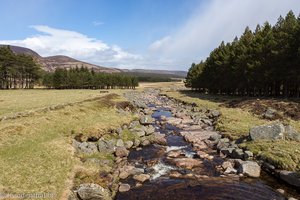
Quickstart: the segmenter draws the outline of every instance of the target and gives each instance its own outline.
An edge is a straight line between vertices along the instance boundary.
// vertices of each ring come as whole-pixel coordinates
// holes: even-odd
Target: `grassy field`
[[[2,90],[0,93],[0,116],[13,114],[17,112],[21,112],[54,105],[66,103],[70,103],[92,98],[99,96],[99,90],[54,90],[38,89],[33,90]]]
[[[232,108],[224,106],[228,101],[237,100],[237,98],[203,95],[195,93],[174,91],[163,91],[162,93],[168,96],[173,98],[182,100],[186,102],[192,103],[196,103],[199,107],[203,107],[220,110],[222,114],[218,121],[216,128],[230,138],[235,139],[245,136],[249,135],[249,129],[254,126],[270,123],[270,121],[263,119],[259,116],[252,113],[247,107],[239,108]],[[270,142],[263,141],[259,142],[248,142],[242,146],[254,152],[258,156],[272,163],[278,167],[283,169],[300,170],[300,142],[284,141],[274,141]],[[289,118],[284,118],[284,123],[292,124],[300,133],[300,121],[293,120]]]
[[[0,105],[2,114],[38,109],[44,107],[78,101],[84,101],[83,102],[72,105],[66,106],[61,109],[44,111],[44,113],[37,112],[32,116],[6,120],[0,122],[0,193],[24,193],[43,192],[52,193],[56,195],[55,199],[61,199],[69,186],[72,185],[72,181],[75,169],[79,167],[80,163],[75,157],[71,143],[72,138],[77,134],[81,133],[85,135],[101,135],[107,133],[107,129],[116,128],[122,124],[128,123],[132,120],[133,116],[127,116],[123,114],[119,114],[114,106],[115,102],[124,100],[121,96],[115,95],[100,94],[99,91],[79,90],[29,90],[27,91],[17,90],[15,91],[2,91]],[[124,91],[115,90],[114,93],[120,94]],[[96,98],[90,101],[82,100]]]

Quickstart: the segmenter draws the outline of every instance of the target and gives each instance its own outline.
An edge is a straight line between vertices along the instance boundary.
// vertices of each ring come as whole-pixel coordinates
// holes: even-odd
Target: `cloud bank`
[[[35,26],[30,26],[40,33],[36,35],[31,36],[22,40],[6,40],[0,41],[1,44],[7,44],[19,46],[26,47],[38,52],[41,56],[65,55],[81,60],[107,66],[115,67],[126,66],[126,63],[136,62],[142,58],[140,55],[136,55],[125,51],[120,47],[116,45],[109,45],[97,39],[89,37],[83,34],[74,31],[52,28],[48,26],[40,25]]]

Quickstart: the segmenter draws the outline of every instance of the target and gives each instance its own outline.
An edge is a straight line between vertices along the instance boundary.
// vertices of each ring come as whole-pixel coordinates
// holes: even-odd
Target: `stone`
[[[203,159],[208,157],[210,155],[206,153],[207,152],[201,151],[197,151],[197,155],[201,158]]]
[[[122,158],[123,157],[127,157],[129,155],[129,151],[123,146],[124,147],[117,147],[115,151],[115,155],[118,157]]]
[[[234,149],[230,155],[231,158],[239,159],[243,159],[244,157],[244,153],[242,149]]]
[[[225,170],[230,167],[233,167],[231,162],[227,161],[226,161],[222,163],[222,168]]]
[[[214,141],[219,141],[217,140],[221,139],[222,136],[220,134],[216,134],[211,136],[210,136],[209,140]]]
[[[280,179],[281,179],[290,185],[294,186],[295,187],[300,188],[300,174],[296,172],[283,170],[281,171],[280,171],[279,175]]]
[[[238,171],[231,166],[229,166],[229,168],[228,166],[224,172],[224,174],[236,174],[237,172]]]
[[[182,167],[187,169],[191,169],[195,167],[198,167],[202,165],[202,161],[196,159],[190,158],[174,158],[176,159],[171,159],[169,160],[170,162],[175,164],[178,167]]]
[[[147,146],[151,144],[151,143],[148,139],[144,139],[146,140],[142,141],[142,146]]]
[[[134,139],[134,145],[135,147],[139,147],[139,146],[141,142],[139,139]]]
[[[124,145],[127,149],[129,149],[135,144],[131,141],[126,141]]]
[[[167,143],[167,141],[164,134],[160,134],[159,132],[154,132],[156,133],[153,133],[151,137],[151,141],[154,143],[162,145],[166,145]]]
[[[284,135],[285,129],[284,125],[281,123],[273,123],[273,124],[257,126],[251,128],[249,134],[251,139],[255,141],[260,140],[279,140],[284,139]]]
[[[243,162],[242,162],[238,169],[239,173],[243,173],[245,175],[250,177],[254,177],[256,178],[260,176],[261,168],[256,162],[252,161],[245,161]]]
[[[133,179],[138,181],[142,183],[145,182],[145,181],[150,179],[150,175],[148,174],[138,174],[140,175],[135,175],[134,174]]]
[[[80,185],[78,190],[77,191],[78,196],[83,200],[112,200],[111,195],[109,190],[102,187],[96,184],[90,183],[85,183],[87,184],[82,184]]]
[[[221,115],[220,111],[216,110],[211,110],[213,111],[210,111],[211,116],[214,118],[219,117]]]
[[[146,135],[145,131],[143,130],[139,130],[134,133],[139,137],[142,137]]]
[[[183,119],[171,117],[166,119],[168,120],[166,122],[172,125],[176,126],[180,124],[181,124],[182,120]]]
[[[285,128],[285,139],[289,140],[296,141],[300,142],[300,133],[297,132],[291,125],[287,125]]]
[[[275,118],[277,113],[277,111],[275,109],[268,107],[266,111],[263,115],[264,118],[267,119],[271,120]]]
[[[276,189],[276,191],[282,194],[286,193],[285,192],[283,189],[279,188],[280,189]]]
[[[124,143],[122,139],[118,139],[116,143],[116,146],[119,147],[123,147],[124,145]]]
[[[129,184],[120,184],[119,187],[119,192],[125,192],[129,191],[131,187],[130,186]]]
[[[115,145],[115,141],[113,140],[106,141],[102,139],[101,138],[98,142],[98,149],[100,152],[104,152],[113,153],[114,151],[115,146],[113,145]]]
[[[96,144],[91,142],[78,142],[75,140],[73,140],[73,145],[75,148],[79,153],[88,154],[93,154],[98,152],[98,149]]]
[[[253,153],[250,151],[246,150],[244,153],[244,159],[248,159],[253,157]]]
[[[169,175],[169,177],[174,178],[178,178],[182,176],[182,174],[177,171],[171,171]]]
[[[186,155],[180,150],[174,150],[169,152],[168,152],[167,156],[171,158],[175,158]]]
[[[74,191],[70,191],[70,193],[68,197],[68,200],[79,200],[76,193]]]
[[[144,115],[146,116],[142,116],[139,121],[141,123],[139,124],[145,125],[149,125],[153,123],[154,123],[154,119],[149,115]]]
[[[151,126],[145,126],[144,131],[145,129],[145,135],[150,135],[155,132],[155,130],[154,126],[150,125]]]

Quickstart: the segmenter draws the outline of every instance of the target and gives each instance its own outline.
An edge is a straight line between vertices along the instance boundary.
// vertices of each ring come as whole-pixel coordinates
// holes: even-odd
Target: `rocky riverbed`
[[[214,130],[214,125],[221,114],[218,110],[201,109],[193,105],[189,105],[160,95],[158,90],[150,89],[143,92],[132,92],[126,93],[126,97],[136,108],[135,112],[139,119],[112,132],[110,137],[99,138],[89,141],[74,140],[73,144],[79,153],[87,154],[104,153],[112,153],[115,157],[114,162],[108,176],[107,187],[94,184],[82,184],[74,189],[70,199],[134,199],[266,199],[287,199],[300,198],[296,190],[289,189],[261,171],[260,164],[253,160],[253,152],[241,150],[235,142],[223,137],[221,133]],[[106,162],[104,159],[98,162]]]

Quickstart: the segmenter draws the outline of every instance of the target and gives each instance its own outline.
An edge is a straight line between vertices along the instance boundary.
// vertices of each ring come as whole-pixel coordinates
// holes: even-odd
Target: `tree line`
[[[300,97],[300,16],[297,18],[291,10],[284,18],[280,16],[277,22],[274,26],[267,22],[262,26],[258,25],[254,31],[250,30],[248,26],[240,37],[236,37],[232,42],[228,43],[222,42],[217,48],[212,51],[207,59],[197,64],[193,63],[188,72],[185,83],[186,86],[199,91],[214,94],[258,96],[295,97]]]
[[[9,46],[2,46],[0,49],[0,89],[25,89],[23,88],[29,89],[34,87],[35,82],[39,79],[40,71],[40,67],[36,64],[34,60],[31,56],[23,54],[14,54],[11,50]]]
[[[42,84],[48,88],[61,89],[117,89],[115,88],[124,89],[135,89],[138,85],[138,80],[136,77],[114,73],[112,74],[95,72],[94,70],[90,70],[84,67],[79,68],[77,67],[68,70],[66,69],[58,68],[52,73],[45,73],[43,77]]]

